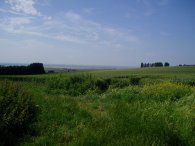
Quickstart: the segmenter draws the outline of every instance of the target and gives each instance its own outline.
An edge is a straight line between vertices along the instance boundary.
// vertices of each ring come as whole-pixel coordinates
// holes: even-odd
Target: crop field
[[[75,146],[171,146],[195,146],[195,67],[185,66],[181,67],[167,67],[124,69],[96,70],[85,70],[69,72],[63,72],[39,75],[0,76],[0,145],[6,145],[37,146],[58,146],[62,145]]]

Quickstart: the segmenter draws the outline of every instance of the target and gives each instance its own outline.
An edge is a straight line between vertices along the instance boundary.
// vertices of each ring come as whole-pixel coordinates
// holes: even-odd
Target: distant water
[[[24,63],[0,63],[1,66],[26,66],[30,64]]]
[[[117,69],[128,68],[132,68],[134,67],[126,66],[109,66],[95,65],[74,65],[60,64],[45,64],[44,67],[49,68],[60,68],[75,69]]]
[[[136,67],[130,66],[111,66],[95,65],[79,65],[63,64],[44,64],[44,67],[47,68],[59,68],[74,69],[117,69],[134,68]],[[5,66],[26,66],[30,64],[25,63],[0,63],[0,65]]]

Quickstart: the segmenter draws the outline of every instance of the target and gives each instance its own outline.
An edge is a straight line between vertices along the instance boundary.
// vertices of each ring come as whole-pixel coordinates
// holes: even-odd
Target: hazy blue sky
[[[72,64],[95,65],[106,65],[139,66],[141,62],[169,61],[173,66],[181,63],[190,64],[195,64],[195,0],[0,0],[0,62],[23,63],[39,62],[57,64]]]

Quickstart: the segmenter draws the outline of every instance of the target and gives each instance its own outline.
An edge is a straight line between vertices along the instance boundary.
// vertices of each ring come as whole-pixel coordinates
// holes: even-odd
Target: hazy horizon
[[[43,64],[45,68],[63,68],[78,69],[116,69],[131,68],[138,68],[141,66],[124,66],[108,65],[92,65],[76,64]],[[32,63],[4,63],[0,62],[0,67],[1,65],[4,66],[27,66]],[[37,62],[31,62],[34,63],[39,63]]]
[[[83,65],[116,66],[140,66],[140,62],[168,62],[172,65],[187,64],[195,64],[195,1],[193,0],[134,0],[130,1],[126,0],[100,0],[96,1],[84,0],[80,1],[60,0],[56,1],[52,0],[0,0],[0,63],[24,63],[41,62],[45,64],[60,64]]]

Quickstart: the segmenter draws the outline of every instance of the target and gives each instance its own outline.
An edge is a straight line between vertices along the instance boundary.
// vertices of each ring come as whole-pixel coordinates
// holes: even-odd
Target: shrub
[[[138,86],[130,86],[122,89],[118,89],[118,88],[108,90],[106,94],[107,97],[112,100],[114,99],[121,100],[121,101],[124,100],[128,102],[130,102],[137,101],[142,99],[141,94],[141,88]]]
[[[132,77],[130,80],[131,84],[134,85],[139,85],[141,78],[137,77]]]
[[[109,86],[111,80],[109,79],[104,80],[102,79],[98,79],[97,81],[96,79],[95,86],[98,90],[98,91],[103,92],[107,90]]]
[[[190,138],[187,137],[194,134],[188,131],[190,130],[190,125],[184,129],[189,132],[186,135],[182,135],[179,131],[183,129],[183,121],[188,123],[191,119],[179,118],[175,115],[175,106],[169,102],[164,102],[158,103],[154,101],[143,102],[135,101],[137,102],[128,103],[124,101],[118,100],[118,102],[114,102],[114,104],[112,100],[109,100],[111,106],[105,111],[107,112],[105,116],[99,116],[83,127],[83,129],[79,129],[78,133],[82,132],[75,140],[72,145],[131,145],[135,146],[144,145],[149,146],[153,145],[172,146],[181,146],[192,145],[194,144],[193,140],[189,143]],[[184,113],[180,115],[184,118]]]
[[[160,83],[154,84],[152,84],[144,85],[142,93],[144,98],[145,97],[152,99],[163,101],[168,99],[174,101],[179,99],[184,96],[188,95],[192,93],[191,89],[187,86],[182,84],[174,83],[169,81],[165,81]]]
[[[52,79],[48,81],[47,89],[47,93],[62,94],[66,94],[74,96],[82,95],[86,93],[91,89],[94,89],[94,81],[90,75],[75,75],[66,79],[56,78],[52,78]]]
[[[13,145],[18,141],[16,140],[25,134],[25,133],[30,132],[30,127],[32,122],[35,120],[36,114],[37,109],[34,103],[32,102],[30,94],[22,89],[21,86],[15,83],[8,81],[4,81],[0,82],[0,134],[0,145]]]
[[[126,87],[130,85],[130,80],[125,78],[124,79],[122,78],[117,79],[119,78],[113,78],[111,81],[111,86],[109,87],[114,88],[122,88]]]

